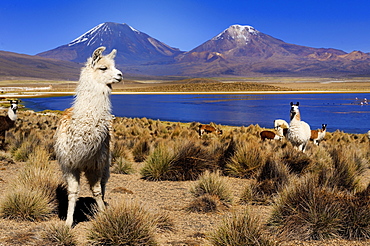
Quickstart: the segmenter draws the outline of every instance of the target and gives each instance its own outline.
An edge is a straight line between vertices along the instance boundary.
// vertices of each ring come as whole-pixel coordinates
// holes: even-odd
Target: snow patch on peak
[[[257,35],[260,33],[254,27],[247,25],[242,25],[236,24],[231,26],[213,38],[212,39],[212,40],[229,39],[235,40],[239,40],[241,39],[246,41],[247,43],[249,40],[251,35]]]
[[[141,32],[134,28],[129,25],[126,24],[131,30],[139,34],[141,33]]]
[[[95,33],[103,26],[107,27],[107,24],[105,23],[103,23],[96,26],[80,36],[69,43],[68,46],[72,46],[79,43],[87,41],[89,38],[90,37]]]

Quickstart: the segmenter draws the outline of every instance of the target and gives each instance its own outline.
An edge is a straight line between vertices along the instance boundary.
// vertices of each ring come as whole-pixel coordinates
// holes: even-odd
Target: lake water
[[[206,124],[212,122],[223,125],[242,126],[247,126],[251,124],[258,124],[263,127],[272,128],[274,119],[283,119],[289,122],[290,102],[299,102],[302,120],[310,124],[311,129],[321,128],[321,124],[328,124],[328,131],[334,131],[338,129],[348,133],[366,133],[370,128],[370,105],[366,103],[366,98],[370,98],[370,93],[326,93],[316,94],[149,94],[112,95],[113,114],[119,117],[146,118],[178,122],[200,122]],[[26,98],[22,99],[26,107],[36,111],[40,111],[48,109],[55,110],[63,110],[71,106],[73,99],[72,95],[62,97]]]

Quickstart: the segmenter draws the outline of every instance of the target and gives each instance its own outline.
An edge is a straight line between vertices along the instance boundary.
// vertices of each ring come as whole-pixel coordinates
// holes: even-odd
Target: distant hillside
[[[78,80],[81,65],[73,62],[64,61],[40,57],[38,56],[33,56],[3,51],[0,51],[0,79],[27,78],[41,79],[52,80]]]

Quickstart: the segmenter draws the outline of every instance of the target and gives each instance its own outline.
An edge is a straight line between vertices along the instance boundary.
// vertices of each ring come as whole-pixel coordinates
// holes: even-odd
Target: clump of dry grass
[[[72,246],[77,245],[77,241],[76,236],[73,232],[70,227],[66,226],[64,222],[53,222],[45,225],[44,230],[42,236],[44,240],[44,242],[48,243],[49,245],[64,246]]]
[[[249,185],[246,186],[241,196],[241,202],[249,202],[251,201],[265,204],[271,202],[271,198],[285,187],[289,182],[291,177],[289,168],[285,164],[281,162],[279,158],[279,154],[275,154],[269,156],[266,161],[257,177],[255,181]]]
[[[43,191],[39,189],[31,190],[25,187],[23,187],[12,191],[5,196],[1,202],[0,207],[0,213],[3,218],[18,220],[39,221],[48,219],[51,215],[53,208],[49,202],[49,198],[45,195]]]
[[[136,143],[132,151],[134,158],[135,161],[138,162],[143,162],[149,154],[150,153],[151,145],[149,141],[145,139],[142,139]]]
[[[132,202],[123,202],[119,204],[113,204],[104,211],[98,214],[92,222],[89,230],[88,237],[90,245],[157,245],[154,235],[157,221],[154,219],[153,215],[149,214],[144,208]]]
[[[61,182],[59,178],[55,175],[54,171],[50,166],[49,160],[50,156],[48,152],[41,147],[37,147],[33,153],[29,157],[28,161],[22,170],[19,171],[18,177],[12,184],[14,191],[9,191],[6,195],[0,206],[4,217],[14,219],[37,221],[38,220],[44,220],[50,216],[55,207],[56,189]]]
[[[231,188],[228,186],[227,181],[224,176],[223,178],[219,171],[211,172],[207,170],[201,175],[195,184],[191,187],[190,192],[196,197],[200,197],[207,194],[212,196],[216,196],[222,201],[228,203],[232,202],[233,199],[232,196]]]
[[[235,153],[231,156],[227,162],[226,167],[226,173],[234,177],[244,178],[248,178],[255,177],[259,170],[264,160],[265,155],[261,152],[261,146],[256,142],[238,142]]]
[[[343,209],[342,203],[338,202],[342,194],[330,189],[318,186],[317,176],[312,175],[308,175],[294,182],[285,189],[276,200],[271,218],[271,222],[279,227],[279,232],[288,238],[303,240],[308,240],[312,239],[319,240],[335,237],[339,235],[342,228],[341,219],[345,216]]]
[[[212,245],[219,246],[234,245],[253,246],[257,245],[264,246],[271,246],[277,244],[267,236],[261,223],[259,219],[255,216],[253,216],[251,212],[247,210],[241,213],[234,213],[230,216],[227,216],[215,230],[210,234],[208,238]]]
[[[174,154],[172,149],[161,142],[149,155],[145,161],[144,166],[141,171],[141,174],[144,179],[155,181],[171,179],[170,174],[169,174],[172,168],[173,158],[174,160]]]
[[[129,161],[123,157],[119,157],[116,161],[112,168],[112,173],[123,174],[130,174],[134,172],[134,170],[133,163]]]

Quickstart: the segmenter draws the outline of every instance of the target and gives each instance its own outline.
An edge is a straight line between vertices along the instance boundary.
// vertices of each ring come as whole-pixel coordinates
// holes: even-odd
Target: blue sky
[[[229,0],[62,0],[39,1],[35,0],[4,0],[0,5],[0,50],[15,52],[33,55],[68,43],[100,23],[109,22],[125,23],[173,47],[179,48],[184,51],[192,49],[215,36],[231,25],[235,24],[250,25],[262,32],[289,43],[319,48],[335,48],[350,52],[354,50],[360,50],[364,52],[370,52],[370,0],[319,0],[256,0],[252,1],[246,0],[235,1]]]

